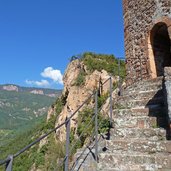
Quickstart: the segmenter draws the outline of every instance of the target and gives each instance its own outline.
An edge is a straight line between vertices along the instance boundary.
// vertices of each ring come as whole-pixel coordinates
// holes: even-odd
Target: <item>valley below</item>
[[[46,120],[47,115],[49,108],[55,101],[57,97],[61,95],[61,90],[43,89],[34,88],[22,87],[15,85],[0,85],[0,148],[5,145],[9,143],[11,141],[16,137],[32,129],[38,125],[42,122]]]

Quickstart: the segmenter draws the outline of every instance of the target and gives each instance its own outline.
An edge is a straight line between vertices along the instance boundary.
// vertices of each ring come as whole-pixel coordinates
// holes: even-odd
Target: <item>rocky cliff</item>
[[[96,70],[90,72],[87,68],[87,67],[82,60],[76,59],[71,62],[68,66],[64,75],[63,79],[64,85],[64,89],[62,93],[62,95],[65,100],[64,106],[61,113],[60,113],[56,122],[56,126],[57,126],[64,122],[68,116],[76,110],[93,92],[99,85],[99,81],[103,82],[107,80],[110,76],[110,74],[105,70],[98,71]],[[64,127],[56,132],[57,136],[62,142],[65,138],[65,127]],[[77,125],[77,122],[78,112],[74,117],[71,122],[71,128],[76,129]],[[108,82],[102,86],[103,93],[106,93],[109,89],[110,84]],[[50,109],[48,116],[48,120],[53,113],[54,113],[55,109]],[[117,81],[117,77],[113,77],[113,83]],[[71,112],[68,111],[69,108]],[[94,102],[90,102],[90,104],[92,103]]]
[[[104,55],[89,53],[85,53],[82,57],[78,59],[74,58],[70,63],[67,68],[63,78],[64,84],[64,88],[62,94],[51,107],[48,114],[47,122],[42,121],[38,127],[34,128],[26,134],[11,142],[11,148],[8,147],[3,150],[5,153],[0,158],[6,158],[8,154],[12,154],[11,149],[15,149],[16,152],[28,144],[28,142],[33,141],[37,138],[52,130],[56,126],[65,121],[67,116],[71,115],[67,109],[71,110],[72,113],[80,106],[97,87],[99,87],[99,82],[104,82],[112,75],[113,84],[115,84],[119,76],[114,76],[118,71],[117,65],[118,63],[117,59],[112,55]],[[22,154],[22,157],[15,160],[14,165],[14,170],[29,170],[33,171],[48,170],[63,170],[61,164],[65,156],[65,143],[61,142],[65,139],[65,125],[60,131],[50,135],[35,146],[31,148],[26,152]],[[83,108],[81,112],[76,114],[74,118],[72,118],[71,125],[72,129],[71,130],[71,144],[72,146],[77,139],[78,144],[72,149],[71,153],[74,154],[78,148],[81,148],[86,142],[87,144],[87,139],[90,135],[92,130],[94,129],[93,124],[88,126],[89,121],[92,117],[94,109],[94,100],[92,97],[92,101],[90,101],[85,105],[86,109]],[[103,94],[97,98],[100,105],[102,107],[108,96],[109,82],[107,82],[100,90],[98,95]],[[20,87],[18,89],[19,92],[15,92],[3,91],[7,93],[19,93],[20,91],[24,92],[27,91],[32,97],[35,94],[42,94],[42,91],[36,91],[39,89],[35,89],[30,88],[24,89]],[[101,127],[105,129],[109,127],[109,123],[108,120],[99,114],[99,121],[100,117],[104,119]],[[86,128],[84,127],[88,127],[88,129],[82,137],[82,140],[78,142],[78,136],[80,135],[82,128]],[[102,113],[107,115],[107,111],[109,106],[107,102],[103,107]],[[124,61],[121,66],[122,72],[121,76],[124,76]],[[49,89],[47,93],[42,89],[45,95],[46,93],[54,94]],[[22,109],[27,112],[30,108],[26,107]],[[33,95],[29,93],[32,91]],[[41,97],[43,95],[37,95]],[[62,141],[58,141],[59,138]]]

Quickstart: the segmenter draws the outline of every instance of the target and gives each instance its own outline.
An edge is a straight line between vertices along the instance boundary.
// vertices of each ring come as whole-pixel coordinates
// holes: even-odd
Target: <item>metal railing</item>
[[[47,133],[40,137],[36,140],[17,152],[17,153],[10,155],[4,160],[0,160],[0,165],[5,165],[6,169],[6,171],[12,171],[12,168],[14,159],[36,144],[40,142],[40,141],[59,129],[64,126],[66,127],[66,147],[65,156],[58,168],[59,168],[64,165],[64,169],[65,171],[69,171],[70,170],[69,163],[69,158],[71,154],[72,150],[75,146],[77,142],[76,142],[70,148],[70,137],[71,125],[71,121],[77,112],[79,112],[83,107],[86,104],[93,98],[94,98],[94,115],[93,115],[91,120],[88,125],[87,124],[83,131],[85,132],[89,125],[89,124],[94,123],[95,127],[95,130],[90,137],[90,145],[93,141],[94,142],[95,152],[94,157],[95,155],[95,161],[98,162],[98,140],[99,142],[98,135],[98,130],[99,132],[98,125],[99,127],[98,118],[98,113],[100,109],[98,109],[98,89],[96,89],[77,109],[75,112],[71,113],[70,109],[68,115],[68,116],[64,122],[55,128],[51,130]],[[109,116],[110,126],[112,126],[113,119],[112,118],[112,114],[113,106],[112,108],[113,102],[112,96],[113,88],[113,84],[112,79],[110,76],[105,82],[101,83],[101,85],[99,88],[108,82],[110,82],[109,91],[110,103]],[[72,171],[76,166],[76,164],[83,154],[81,154],[79,158],[78,158],[72,166],[71,169]],[[78,141],[79,141],[83,133],[84,132],[82,132],[78,138],[77,137]],[[88,145],[85,146],[88,147]],[[83,152],[84,154],[84,149]]]
[[[118,78],[119,76],[118,83],[118,88],[119,90],[118,95],[121,96],[122,94],[122,81],[123,81],[121,77],[121,61],[125,61],[125,58],[121,57],[119,57],[117,58],[118,62]]]

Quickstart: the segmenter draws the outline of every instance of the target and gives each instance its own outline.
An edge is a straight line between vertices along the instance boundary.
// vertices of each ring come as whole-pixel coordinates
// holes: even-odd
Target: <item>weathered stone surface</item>
[[[118,100],[123,100],[121,99],[126,100],[130,100],[130,99],[134,100],[138,100],[149,99],[151,97],[155,97],[153,96],[157,97],[161,97],[163,94],[162,88],[161,90],[157,89],[158,90],[151,89],[153,90],[148,90],[140,92],[134,90],[134,92],[127,93],[126,95],[123,95],[118,98]]]
[[[111,135],[111,140],[122,139],[131,139],[129,138],[133,139],[155,141],[166,140],[166,130],[159,128],[143,128],[145,129],[137,128],[120,128],[116,129],[111,129],[110,133]]]
[[[122,118],[114,118],[114,122],[113,120],[115,127],[116,128],[145,128],[156,127],[157,123],[156,122],[156,118],[154,117],[149,117],[151,118],[147,117],[124,117]]]
[[[98,165],[100,171],[101,170],[102,170],[109,167],[110,168],[114,168],[129,164],[131,166],[137,165],[142,166],[139,168],[144,168],[144,170],[142,169],[144,171],[150,170],[147,168],[151,168],[152,171],[161,170],[170,169],[171,167],[171,155],[169,154],[139,154],[141,155],[135,154],[129,154],[125,153],[119,154],[111,154],[103,153],[99,156],[103,163]],[[155,167],[152,170],[151,166]],[[140,170],[136,170],[139,171],[141,171]]]
[[[137,139],[132,139],[128,138],[130,139],[125,139],[119,140],[121,139],[109,140],[106,143],[107,150],[108,149],[109,149],[108,152],[109,153],[117,154],[122,153],[126,151],[128,155],[129,154],[133,154],[131,153],[138,154],[146,154],[163,152],[164,153],[170,152],[170,150],[169,146],[171,146],[171,142],[167,141],[153,141],[146,139],[147,140]]]
[[[70,63],[65,72],[63,79],[64,85],[64,89],[62,93],[65,98],[66,98],[66,102],[64,107],[57,120],[56,125],[57,126],[64,122],[65,121],[67,116],[76,111],[83,103],[93,92],[99,85],[100,78],[102,83],[109,79],[110,75],[104,69],[100,72],[96,70],[92,73],[88,72],[84,63],[79,60],[75,60]],[[76,86],[75,83],[76,80],[80,71],[84,71],[85,73],[85,79],[84,84],[80,86]],[[57,130],[56,132],[57,136],[61,141],[65,140],[65,128],[63,125],[62,129]],[[76,130],[78,113],[76,113],[71,122],[71,128],[73,128],[73,130]],[[109,90],[110,86],[110,82],[108,80],[102,87],[103,92],[100,93],[105,93]],[[117,81],[117,77],[112,77],[113,83]],[[90,107],[93,101],[93,99],[92,98],[90,101]],[[69,106],[70,112],[68,109]],[[81,111],[83,108],[79,110]]]
[[[166,98],[167,107],[167,111],[169,116],[170,122],[171,120],[171,67],[165,67],[165,73],[164,71],[165,75],[165,82],[166,96],[167,100]]]
[[[44,94],[43,90],[33,90],[31,91],[30,92],[30,93],[35,94],[44,95]]]
[[[156,77],[158,78],[148,80],[140,81],[135,83],[130,86],[129,86],[123,91],[123,95],[131,95],[137,93],[135,92],[141,93],[145,93],[151,91],[156,91],[156,92],[162,89],[162,87],[163,77]],[[142,91],[139,91],[140,90]]]
[[[155,116],[162,115],[163,110],[160,106],[152,107],[154,108],[149,108],[149,105],[148,108],[139,108],[123,109],[114,109],[113,112],[113,118],[118,117],[123,117],[127,116],[125,117],[140,116]]]
[[[159,103],[163,104],[162,103],[164,104],[164,100],[163,97],[156,97],[151,100],[149,100],[149,98],[144,99],[140,100],[136,100],[136,98],[134,101],[134,99],[126,101],[127,100],[121,99],[114,103],[114,108],[118,108],[118,107],[127,109],[131,108],[135,108],[139,107],[139,108],[143,107],[147,107],[151,105],[159,104]]]
[[[167,117],[163,110],[163,101],[154,101],[155,103],[150,106],[146,106],[144,102],[141,104],[145,106],[136,106],[136,108],[124,109],[119,108],[113,110],[113,127],[108,135],[109,139],[106,139],[105,144],[103,140],[99,144],[99,162],[97,166],[97,171],[161,171],[167,171],[171,170],[171,142],[166,140],[166,130],[163,128],[156,128],[160,125],[159,120],[165,124],[167,123]],[[156,92],[160,92],[157,97],[163,98],[163,94],[160,87],[162,83],[161,79],[156,79],[149,81],[143,81],[136,83],[136,87],[140,87],[135,90],[135,95],[130,96],[125,93],[124,97],[119,97],[114,101],[118,101],[118,105],[122,106],[123,103],[133,104],[135,100],[134,97],[143,91],[142,85],[147,83],[149,87],[154,86]],[[138,99],[143,102],[144,100],[151,101],[156,95],[153,91],[148,94],[149,91],[144,92],[147,96],[139,95]],[[81,167],[83,169],[87,167],[87,164]],[[94,162],[93,157],[91,163],[89,159],[89,164]],[[129,86],[125,91],[128,91]]]
[[[156,32],[161,25],[166,27],[166,31],[165,35],[167,35],[167,40],[171,39],[171,32],[170,28],[171,18],[171,4],[170,0],[123,0],[124,14],[124,21],[125,43],[126,64],[127,72],[127,83],[130,84],[137,81],[141,79],[146,79],[151,77],[153,78],[163,74],[163,65],[170,64],[170,60],[163,58],[170,56],[169,51],[169,42],[167,47],[166,45],[166,40],[164,45],[162,37],[163,35]],[[167,52],[168,54],[164,53]]]
[[[19,91],[17,86],[13,85],[5,85],[7,86],[3,86],[3,90],[10,91],[14,91],[18,92]]]

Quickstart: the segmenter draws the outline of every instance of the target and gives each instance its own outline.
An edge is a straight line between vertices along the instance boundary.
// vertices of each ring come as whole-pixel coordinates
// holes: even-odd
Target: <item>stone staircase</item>
[[[87,156],[86,160],[81,159],[82,163],[80,167],[76,167],[75,171],[76,170],[87,171],[92,171],[96,170],[101,171],[155,171],[159,170],[163,171],[167,171],[171,170],[171,141],[167,141],[167,131],[168,127],[167,118],[164,105],[164,97],[162,87],[162,77],[160,77],[155,79],[146,81],[142,81],[131,86],[126,88],[123,92],[123,96],[119,97],[114,103],[113,116],[113,127],[110,131],[109,135],[109,139],[101,139],[99,145],[99,162],[95,168],[94,158],[92,154],[94,150],[93,148],[91,152],[88,149],[83,157]]]

